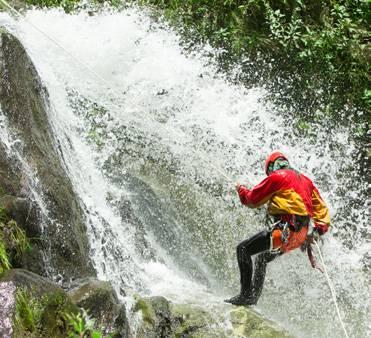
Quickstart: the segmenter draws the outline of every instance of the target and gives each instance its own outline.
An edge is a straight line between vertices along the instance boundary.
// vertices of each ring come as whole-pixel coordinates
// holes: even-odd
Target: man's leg
[[[254,275],[252,284],[253,286],[253,295],[254,293],[255,301],[257,302],[261,295],[264,283],[266,273],[266,269],[267,263],[271,262],[274,259],[280,254],[277,253],[266,252],[259,254],[256,258],[254,264]]]
[[[253,292],[252,281],[253,269],[251,256],[265,251],[269,250],[270,246],[270,232],[266,231],[263,231],[258,233],[250,238],[240,243],[237,247],[237,258],[240,271],[241,283],[241,290],[240,294],[230,299],[225,301],[237,305],[246,305],[257,304]]]

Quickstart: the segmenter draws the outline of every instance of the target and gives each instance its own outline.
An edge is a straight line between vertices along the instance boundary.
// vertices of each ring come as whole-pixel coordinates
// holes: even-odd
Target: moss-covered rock
[[[240,306],[236,308],[229,312],[230,318],[233,328],[231,335],[235,337],[243,337],[266,338],[287,338],[292,337],[281,328],[278,327],[275,323],[264,318],[259,314],[252,310],[248,308]]]
[[[68,336],[69,327],[64,314],[75,314],[79,312],[78,306],[74,305],[66,293],[59,286],[45,278],[28,271],[20,269],[14,269],[6,272],[4,276],[0,279],[0,295],[7,299],[10,303],[14,304],[11,309],[14,313],[8,315],[7,319],[12,318],[13,324],[14,337],[54,337],[56,338]],[[2,294],[9,291],[9,285],[14,286],[15,292],[6,295]],[[1,322],[5,318],[0,318]],[[8,297],[13,298],[11,301]]]
[[[262,337],[287,338],[291,336],[288,333],[250,308],[242,307],[236,308],[222,304],[216,308],[204,308],[198,305],[186,304],[179,304],[171,303],[163,297],[153,297],[141,298],[137,297],[136,303],[133,308],[133,313],[141,313],[141,323],[136,329],[136,337],[197,337],[201,338],[212,337],[251,337],[264,338]]]
[[[197,306],[188,304],[172,304],[171,307],[172,311],[173,321],[175,324],[175,331],[174,333],[176,337],[225,337],[225,333],[221,329],[220,325],[217,324],[216,318],[213,318],[209,312]]]
[[[10,131],[21,141],[15,150],[8,145],[0,143],[0,185],[6,194],[20,198],[27,198],[30,202],[21,204],[19,200],[15,200],[10,203],[17,208],[17,217],[22,218],[25,227],[38,236],[46,240],[34,242],[34,250],[47,259],[50,268],[65,281],[96,275],[89,258],[84,215],[69,179],[62,164],[57,142],[52,133],[52,128],[48,119],[48,112],[50,108],[48,100],[48,93],[44,87],[33,64],[19,40],[9,33],[1,29],[0,34],[0,99],[1,111],[6,117]],[[37,173],[37,189],[43,197],[44,207],[30,200],[32,181],[36,179],[28,177],[23,163],[14,155],[14,151],[18,152],[28,167],[27,171]],[[29,262],[27,268],[40,274],[47,275],[47,269],[35,263],[42,260],[35,260]],[[42,210],[47,207],[47,214]]]
[[[90,279],[83,282],[78,286],[69,291],[68,293],[74,303],[85,310],[95,321],[94,326],[106,334],[113,334],[113,337],[129,337],[129,327],[126,315],[125,306],[119,302],[119,301],[114,290],[109,282],[94,280],[96,279]]]

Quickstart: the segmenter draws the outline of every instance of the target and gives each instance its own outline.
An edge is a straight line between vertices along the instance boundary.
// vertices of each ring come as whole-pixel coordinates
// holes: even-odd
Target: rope
[[[320,258],[325,274],[332,296],[334,302],[338,317],[345,335],[345,337],[349,338],[349,336],[347,332],[343,321],[341,317],[340,311],[338,305],[336,297],[336,293],[332,283],[329,277],[327,270],[327,268],[323,259],[323,257],[319,246],[317,242],[317,241],[314,240],[314,242],[317,248]]]
[[[2,3],[9,9],[18,16],[21,17],[30,25],[41,34],[61,49],[69,56],[78,64],[80,65],[86,70],[94,75],[98,80],[107,85],[109,89],[115,92],[120,96],[123,94],[114,88],[112,88],[111,83],[103,77],[93,69],[70,52],[57,41],[35,25],[31,22],[21,13],[14,8],[5,0],[0,0],[0,3]],[[200,152],[200,148],[198,147],[195,149],[191,148],[191,151],[205,164],[213,168],[226,179],[229,184],[234,182],[230,176],[220,168],[216,166],[203,156]],[[170,130],[170,128],[161,124],[162,128],[166,130]],[[176,129],[172,128],[172,131],[176,133],[177,135],[181,135]],[[152,116],[148,116],[153,122],[158,123]]]

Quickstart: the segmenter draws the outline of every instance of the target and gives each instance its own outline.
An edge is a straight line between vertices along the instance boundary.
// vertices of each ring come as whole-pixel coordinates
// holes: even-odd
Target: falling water
[[[331,210],[333,230],[325,236],[322,250],[338,295],[338,300],[347,329],[351,336],[364,337],[371,332],[366,322],[370,312],[367,270],[364,259],[369,249],[366,239],[367,226],[366,205],[349,206],[365,188],[365,182],[354,176],[358,169],[349,161],[356,149],[349,130],[343,127],[334,128],[329,132],[324,123],[316,126],[315,132],[303,138],[267,99],[265,88],[248,89],[228,83],[202,55],[213,50],[206,45],[199,53],[188,55],[179,47],[179,37],[169,29],[156,26],[146,15],[135,9],[128,9],[121,12],[104,11],[91,16],[83,12],[70,16],[59,10],[29,10],[24,18],[16,20],[4,13],[0,13],[0,22],[20,38],[33,60],[50,95],[49,118],[63,153],[64,164],[85,211],[92,258],[100,279],[110,280],[119,293],[127,299],[134,293],[165,296],[176,302],[200,303],[207,307],[222,303],[223,298],[237,292],[239,279],[235,257],[235,245],[265,226],[264,210],[251,210],[241,207],[232,185],[220,172],[248,185],[257,183],[264,177],[263,164],[265,156],[277,148],[288,155],[293,166],[314,179]],[[274,261],[268,268],[266,284],[257,309],[299,337],[342,336],[341,330],[325,277],[310,267],[306,257],[300,252],[292,252]],[[33,28],[31,22],[102,78],[97,77],[49,39]]]

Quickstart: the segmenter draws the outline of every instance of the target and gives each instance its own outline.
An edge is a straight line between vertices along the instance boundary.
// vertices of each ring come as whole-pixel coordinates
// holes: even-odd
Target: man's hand
[[[238,192],[241,186],[240,182],[238,180],[235,184],[235,188],[237,192]]]
[[[313,242],[317,242],[318,243],[320,239],[320,235],[316,228],[314,228],[311,234],[307,236],[307,239],[310,244],[315,243]]]

